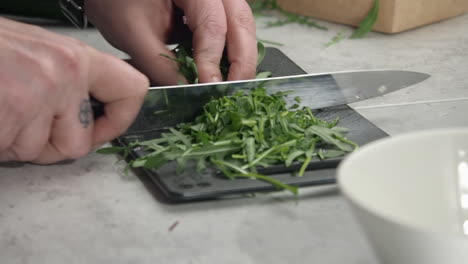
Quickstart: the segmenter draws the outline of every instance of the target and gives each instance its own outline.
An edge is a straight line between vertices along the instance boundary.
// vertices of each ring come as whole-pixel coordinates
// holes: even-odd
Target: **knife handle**
[[[93,97],[90,97],[90,103],[93,115],[95,120],[104,115],[104,104],[98,100]]]

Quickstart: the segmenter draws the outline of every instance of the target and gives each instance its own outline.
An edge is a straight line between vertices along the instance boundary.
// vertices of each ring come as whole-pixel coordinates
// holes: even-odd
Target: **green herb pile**
[[[303,164],[296,175],[302,176],[312,160],[329,158],[341,156],[354,150],[358,146],[344,137],[347,130],[336,126],[338,121],[328,122],[317,119],[309,108],[299,106],[300,98],[295,98],[297,103],[288,108],[285,99],[289,92],[282,92],[270,95],[262,88],[258,88],[250,92],[240,92],[233,95],[212,100],[203,107],[203,114],[197,117],[193,123],[183,123],[172,129],[167,133],[163,133],[161,138],[136,143],[128,147],[114,147],[102,149],[97,152],[105,154],[122,153],[126,156],[134,147],[142,147],[147,154],[129,163],[131,167],[141,167],[156,169],[169,162],[175,161],[177,165],[177,172],[182,173],[190,161],[196,162],[197,171],[202,172],[210,165],[218,169],[228,178],[247,177],[260,179],[271,183],[277,187],[286,189],[297,195],[297,187],[286,185],[270,177],[256,173],[258,167],[266,167],[277,164],[283,164],[288,167],[297,162]]]
[[[134,143],[124,147],[111,147],[98,150],[100,154],[122,154],[124,158],[128,158],[130,152],[137,149],[146,154],[129,162],[127,169],[143,167],[149,169],[157,169],[171,162],[177,163],[177,173],[182,173],[187,167],[188,163],[196,164],[196,170],[201,173],[208,169],[216,169],[229,179],[243,178],[254,178],[268,182],[280,189],[286,189],[297,195],[298,191],[296,186],[287,185],[271,177],[257,173],[259,168],[282,164],[288,167],[294,164],[301,164],[296,176],[302,176],[311,162],[315,160],[337,157],[353,151],[358,146],[346,138],[346,129],[337,126],[338,120],[326,122],[316,118],[309,107],[300,107],[300,98],[296,97],[292,106],[287,106],[286,97],[294,91],[269,94],[263,87],[252,90],[238,92],[234,95],[213,99],[203,106],[203,112],[192,123],[183,123],[162,134],[160,138]],[[166,55],[162,55],[178,63],[180,72],[188,82],[198,83],[198,71],[193,57],[191,44],[182,43],[173,50],[176,58]],[[259,41],[258,46],[258,65],[265,57],[265,47]],[[225,55],[220,66],[222,74],[226,78],[229,66]],[[270,72],[259,72],[257,77],[264,78],[270,76]]]

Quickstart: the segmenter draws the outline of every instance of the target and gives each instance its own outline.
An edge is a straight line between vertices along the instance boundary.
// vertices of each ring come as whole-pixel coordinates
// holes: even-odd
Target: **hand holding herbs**
[[[217,66],[222,57],[225,46],[230,50],[228,59],[233,67],[230,67],[230,80],[253,78],[255,73],[256,48],[255,21],[246,1],[181,0],[151,1],[100,0],[98,1],[85,1],[87,17],[109,42],[131,56],[133,65],[150,78],[153,84],[162,85],[173,85],[183,80],[178,72],[174,63],[159,56],[159,54],[171,54],[166,45],[180,42],[181,39],[193,39],[194,54],[193,58],[197,63],[201,82],[221,81],[221,74]]]
[[[198,67],[194,59],[194,51],[192,47],[192,43],[188,41],[185,41],[176,46],[172,51],[175,57],[165,54],[159,54],[168,59],[175,61],[178,65],[179,73],[184,76],[187,82],[191,84],[195,84],[199,83],[199,72]],[[228,79],[229,69],[231,65],[228,60],[227,50],[225,49],[224,53],[219,66],[222,78],[223,79],[219,81],[225,81]],[[265,56],[265,48],[261,41],[257,41],[257,66],[262,62]],[[272,74],[269,72],[257,72],[256,78],[267,78]]]
[[[285,99],[290,92],[282,92],[270,95],[262,88],[258,88],[250,92],[240,92],[233,95],[212,100],[203,107],[203,113],[191,123],[183,123],[163,134],[161,138],[135,143],[127,147],[113,147],[101,149],[98,153],[107,154],[120,153],[127,157],[129,152],[136,148],[140,148],[147,154],[129,163],[130,167],[142,167],[150,169],[157,169],[169,162],[177,162],[177,173],[182,173],[188,162],[196,162],[197,171],[202,172],[210,166],[217,169],[230,179],[241,177],[256,178],[270,183],[279,188],[288,190],[297,195],[297,187],[286,185],[270,177],[256,173],[258,168],[279,164],[290,166],[294,163],[301,163],[297,176],[302,176],[312,160],[329,158],[341,156],[354,150],[358,146],[345,138],[346,130],[336,126],[339,121],[327,122],[317,119],[309,108],[299,106],[300,98],[295,98],[296,104],[288,107]]]

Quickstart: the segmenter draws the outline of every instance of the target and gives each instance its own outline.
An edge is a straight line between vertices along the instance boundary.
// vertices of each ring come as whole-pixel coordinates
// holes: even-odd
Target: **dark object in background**
[[[0,6],[0,13],[10,15],[29,17],[45,18],[50,19],[55,19],[60,20],[67,21],[66,17],[62,14],[57,0],[2,0]]]

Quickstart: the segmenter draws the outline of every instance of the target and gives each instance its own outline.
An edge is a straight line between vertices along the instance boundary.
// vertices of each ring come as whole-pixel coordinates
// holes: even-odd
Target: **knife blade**
[[[143,110],[148,113],[162,113],[166,111],[177,112],[192,111],[212,99],[232,94],[240,91],[244,91],[262,87],[269,93],[293,91],[291,97],[300,97],[303,104],[313,109],[317,109],[347,104],[383,95],[414,85],[427,79],[431,76],[420,72],[397,70],[363,70],[359,71],[338,72],[315,74],[309,74],[261,79],[213,83],[170,86],[160,86],[150,87],[143,104]],[[101,102],[93,101],[92,106],[95,117],[104,114]]]

